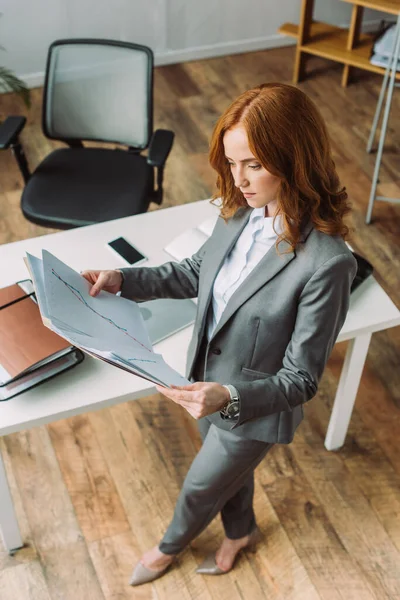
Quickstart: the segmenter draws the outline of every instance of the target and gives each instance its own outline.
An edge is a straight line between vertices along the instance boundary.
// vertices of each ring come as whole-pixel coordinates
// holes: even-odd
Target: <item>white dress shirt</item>
[[[212,305],[207,326],[207,337],[209,341],[230,298],[277,240],[278,235],[282,232],[280,215],[275,218],[275,232],[273,225],[274,217],[265,217],[265,208],[254,208],[247,224],[232,250],[226,258],[215,280],[213,288]]]

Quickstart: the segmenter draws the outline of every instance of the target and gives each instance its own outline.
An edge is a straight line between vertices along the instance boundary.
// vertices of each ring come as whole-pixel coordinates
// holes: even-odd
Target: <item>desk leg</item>
[[[371,337],[371,333],[360,335],[350,341],[341,374],[339,384],[335,398],[331,415],[325,440],[325,446],[327,450],[335,450],[340,448],[344,443],[357,393],[368,350]]]
[[[21,537],[9,487],[2,456],[0,451],[0,529],[6,550],[11,554],[11,553],[24,545]]]

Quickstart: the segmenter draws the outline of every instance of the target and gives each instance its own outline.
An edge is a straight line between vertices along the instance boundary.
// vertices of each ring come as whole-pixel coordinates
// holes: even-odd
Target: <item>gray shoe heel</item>
[[[196,573],[200,574],[211,575],[220,575],[228,573],[233,567],[236,561],[236,556],[231,568],[227,571],[223,570],[217,565],[216,560],[215,553],[214,553],[207,556],[206,558],[199,566],[196,570]],[[245,550],[249,552],[255,552],[258,543],[263,540],[263,536],[260,530],[257,528],[252,531],[250,535],[250,539],[248,543],[242,550]]]
[[[195,572],[199,574],[212,575],[220,575],[225,574],[229,571],[225,571],[218,567],[216,563],[215,554],[209,554],[206,558],[196,570]]]
[[[163,569],[155,571],[156,570],[146,568],[141,562],[138,562],[134,569],[130,580],[128,585],[134,586],[138,586],[155,580],[161,577],[170,568],[172,563],[168,565]]]

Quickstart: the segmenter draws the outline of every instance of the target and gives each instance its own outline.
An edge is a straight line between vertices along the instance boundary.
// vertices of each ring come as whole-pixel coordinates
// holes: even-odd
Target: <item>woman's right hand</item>
[[[80,273],[92,286],[89,291],[90,295],[94,297],[98,295],[101,290],[103,290],[115,294],[121,290],[123,278],[121,272],[117,270],[87,270]]]

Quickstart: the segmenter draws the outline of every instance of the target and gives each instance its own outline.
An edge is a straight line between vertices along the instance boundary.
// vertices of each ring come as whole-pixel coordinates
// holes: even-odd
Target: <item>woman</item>
[[[348,231],[342,219],[349,211],[345,189],[341,188],[332,158],[326,128],[318,111],[310,99],[297,88],[279,83],[269,83],[245,92],[235,100],[218,121],[211,140],[210,163],[217,173],[221,212],[213,233],[197,254],[179,263],[170,263],[154,268],[127,268],[120,271],[88,271],[83,274],[92,285],[91,294],[95,295],[102,289],[139,301],[163,297],[178,298],[198,297],[197,317],[188,356],[187,378],[195,383],[184,387],[169,389],[157,387],[166,397],[180,404],[198,421],[203,443],[189,470],[177,503],[172,521],[159,545],[145,553],[133,572],[131,584],[138,585],[161,576],[181,551],[221,512],[226,536],[216,554],[206,559],[196,572],[207,574],[221,574],[230,571],[241,548],[254,546],[260,537],[253,510],[254,470],[275,442],[289,444],[303,416],[302,405],[316,394],[319,380],[348,310],[351,283],[356,273],[356,262],[343,240]]]

